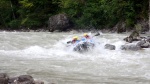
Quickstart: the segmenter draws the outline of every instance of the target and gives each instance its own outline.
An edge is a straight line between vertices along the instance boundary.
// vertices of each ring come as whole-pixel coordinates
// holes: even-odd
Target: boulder
[[[141,46],[147,42],[144,40],[139,41],[136,45],[138,46]]]
[[[134,41],[139,41],[140,40],[140,36],[138,32],[137,31],[133,31],[129,36],[123,39],[124,40],[127,42],[132,43]]]
[[[21,75],[19,76],[17,81],[20,83],[25,84],[33,84],[34,82],[34,80],[32,76],[28,75]]]
[[[9,78],[8,83],[11,84],[35,84],[34,81],[33,77],[29,75],[21,75],[18,77]]]
[[[141,36],[140,35],[138,31],[133,31],[129,36],[130,38],[137,39]]]
[[[142,45],[141,44],[141,48],[150,48],[150,43],[147,42]]]
[[[44,84],[44,82],[43,81],[39,81],[39,80],[34,81],[33,77],[29,75],[21,75],[18,77],[7,77],[9,76],[5,73],[0,73],[0,84]]]
[[[150,42],[147,41],[147,39],[143,39],[136,44],[136,45],[141,47],[142,48],[149,48],[150,46]]]
[[[150,36],[147,36],[146,39],[146,41],[150,43]]]
[[[13,78],[9,78],[8,83],[11,84],[17,84],[15,83],[18,79],[18,77],[11,77]]]
[[[106,48],[104,49],[115,50],[116,47],[115,46],[110,44],[106,44],[104,47]]]
[[[134,44],[130,45],[123,45],[119,48],[122,50],[130,50],[134,51],[141,50],[141,47],[136,45],[132,45]]]
[[[132,43],[133,39],[132,37],[125,37],[123,40],[127,42]]]
[[[44,84],[44,82],[39,80],[37,80],[33,83],[36,84]]]
[[[8,80],[9,78],[7,74],[5,73],[0,73],[0,84],[8,84]]]
[[[148,20],[138,20],[136,25],[135,26],[136,30],[142,34],[146,34],[144,33],[149,31],[149,26],[148,22],[149,24]]]
[[[116,31],[118,32],[116,33],[121,33],[126,31],[126,23],[123,21],[118,22],[113,28],[115,32]]]
[[[54,30],[65,31],[71,26],[69,19],[66,14],[59,14],[57,15],[52,16],[49,18],[48,25],[48,30],[51,32],[56,31]]]

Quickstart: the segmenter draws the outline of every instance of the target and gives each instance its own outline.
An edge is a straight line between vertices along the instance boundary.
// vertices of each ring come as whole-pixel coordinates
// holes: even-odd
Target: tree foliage
[[[127,25],[128,26],[132,26],[137,22],[135,21],[139,18],[143,19],[148,17],[148,0],[74,0],[64,0],[62,4],[64,6],[62,6],[66,13],[70,15],[70,16],[75,22],[76,23],[81,26],[86,26],[91,25],[96,27],[98,26],[102,27],[106,26],[110,27],[115,25],[115,24],[121,20],[125,21]]]
[[[53,15],[60,13],[66,13],[71,19],[74,24],[80,28],[86,28],[86,26],[92,26],[97,28],[112,27],[118,22],[121,21],[125,21],[128,27],[129,26],[134,26],[137,20],[142,19],[148,19],[148,6],[149,1],[147,0],[0,0],[0,26],[13,29],[26,28],[31,28],[35,29],[39,27],[42,27],[47,25],[48,18]]]

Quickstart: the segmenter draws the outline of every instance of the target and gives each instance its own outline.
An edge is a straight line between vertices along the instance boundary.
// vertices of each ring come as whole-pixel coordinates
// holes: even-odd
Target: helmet
[[[87,36],[89,34],[85,33],[84,32],[84,36]]]
[[[72,38],[78,40],[78,36],[75,36]]]

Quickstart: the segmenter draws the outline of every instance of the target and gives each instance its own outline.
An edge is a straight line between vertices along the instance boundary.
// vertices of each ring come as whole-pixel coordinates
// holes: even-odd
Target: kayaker
[[[91,39],[91,37],[86,33],[85,32],[81,40],[85,42]]]
[[[78,37],[79,36],[74,36],[71,43],[74,44],[79,42],[80,41]]]
[[[87,39],[91,39],[91,37],[86,33],[85,32],[83,36]]]
[[[83,38],[81,39],[84,43],[85,42],[93,43],[93,40],[91,36],[86,33],[84,33]]]

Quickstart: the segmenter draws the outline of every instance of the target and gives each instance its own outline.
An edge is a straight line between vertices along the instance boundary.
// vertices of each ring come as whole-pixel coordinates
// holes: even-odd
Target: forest
[[[50,17],[57,14],[64,13],[69,17],[71,21],[76,27],[81,28],[86,28],[86,26],[91,26],[95,27],[99,29],[104,28],[110,28],[117,24],[120,21],[124,21],[128,27],[134,27],[138,20],[148,20],[149,0],[0,0],[0,29],[4,29],[15,30],[22,28],[27,29],[25,28],[35,29],[45,27],[47,27],[49,17]]]

